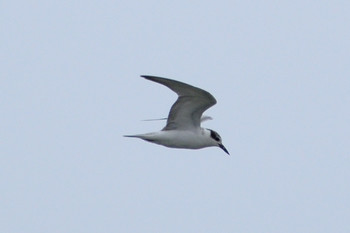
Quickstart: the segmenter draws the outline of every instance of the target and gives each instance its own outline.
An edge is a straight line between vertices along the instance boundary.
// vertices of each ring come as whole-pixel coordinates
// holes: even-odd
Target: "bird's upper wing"
[[[172,106],[168,116],[167,123],[163,130],[181,129],[185,129],[194,128],[200,127],[200,120],[203,112],[212,106],[216,104],[215,98],[208,92],[196,87],[177,81],[160,77],[150,76],[143,75],[144,78],[161,84],[166,86],[178,94],[178,98]]]

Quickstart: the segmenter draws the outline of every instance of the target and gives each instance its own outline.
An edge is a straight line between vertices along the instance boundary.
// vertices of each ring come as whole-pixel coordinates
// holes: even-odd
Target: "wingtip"
[[[140,77],[150,80],[159,79],[167,79],[162,77],[151,75],[140,75]]]
[[[147,75],[141,75],[139,76],[147,80],[151,80],[153,76]]]

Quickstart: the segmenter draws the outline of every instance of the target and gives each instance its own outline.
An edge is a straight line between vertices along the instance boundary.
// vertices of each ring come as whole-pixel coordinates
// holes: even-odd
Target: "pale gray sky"
[[[13,233],[179,232],[293,233],[298,232],[350,233],[350,145],[350,69],[350,3],[346,1],[92,1],[18,1],[1,2],[0,75],[1,122],[0,137],[0,232]],[[218,131],[232,156],[228,156],[219,148],[188,150],[171,149],[135,139],[123,138],[123,134],[142,133],[162,129],[164,122],[142,122],[143,119],[166,117],[170,107],[177,97],[165,87],[140,78],[141,73],[176,79],[205,89],[215,96],[219,103],[205,113],[215,118],[202,126]]]

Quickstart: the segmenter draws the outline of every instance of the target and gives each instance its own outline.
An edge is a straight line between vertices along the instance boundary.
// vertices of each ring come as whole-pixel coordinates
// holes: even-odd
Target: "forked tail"
[[[123,137],[130,137],[135,138],[139,138],[143,139],[143,135],[139,134],[140,135],[123,135]]]
[[[133,135],[122,135],[125,137],[139,138],[150,142],[154,142],[154,138],[151,136],[155,135],[151,133],[147,134],[143,134]]]

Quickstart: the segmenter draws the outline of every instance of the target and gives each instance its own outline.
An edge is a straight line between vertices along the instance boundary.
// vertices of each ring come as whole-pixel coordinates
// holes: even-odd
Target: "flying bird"
[[[170,79],[154,76],[142,75],[142,77],[148,80],[156,82],[165,86],[177,93],[178,98],[171,108],[167,119],[166,126],[160,131],[142,134],[130,135],[123,135],[126,137],[133,137],[142,139],[146,141],[172,148],[198,149],[207,147],[218,146],[228,154],[229,154],[228,150],[224,147],[220,136],[215,130],[203,128],[200,125],[202,121],[212,119],[207,116],[202,116],[203,112],[215,105],[217,101],[209,92],[182,82]]]

